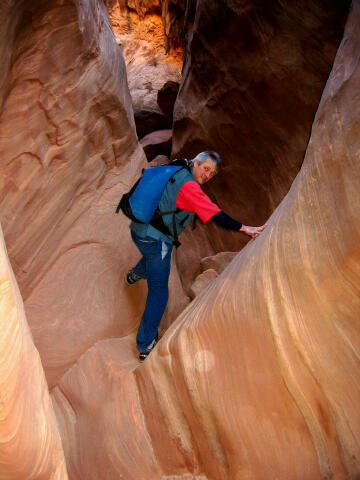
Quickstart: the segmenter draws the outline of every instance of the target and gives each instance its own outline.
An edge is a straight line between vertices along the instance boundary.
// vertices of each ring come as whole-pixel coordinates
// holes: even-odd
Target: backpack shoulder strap
[[[176,159],[171,162],[170,161],[170,165],[183,166],[181,167],[186,168],[191,174],[191,167],[190,162],[186,159],[180,158],[182,159]]]

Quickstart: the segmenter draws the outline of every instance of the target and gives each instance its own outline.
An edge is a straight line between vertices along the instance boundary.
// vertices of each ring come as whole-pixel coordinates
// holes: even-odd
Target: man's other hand
[[[245,233],[253,238],[255,238],[268,226],[266,225],[262,225],[264,226],[257,227],[242,225],[242,226],[239,231],[241,231]]]

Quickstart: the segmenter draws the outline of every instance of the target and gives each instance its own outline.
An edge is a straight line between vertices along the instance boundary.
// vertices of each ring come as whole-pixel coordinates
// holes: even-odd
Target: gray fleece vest
[[[131,222],[130,227],[136,234],[143,238],[146,236],[172,244],[175,238],[174,233],[174,229],[175,227],[178,235],[191,223],[195,215],[194,213],[186,211],[182,211],[175,214],[174,221],[172,213],[163,216],[164,223],[169,229],[171,233],[171,236],[166,235],[158,230],[150,224],[142,224]],[[193,175],[185,168],[183,168],[176,173],[173,178],[173,182],[170,180],[167,184],[160,199],[159,208],[161,212],[176,210],[176,200],[179,192],[184,183],[194,179]]]

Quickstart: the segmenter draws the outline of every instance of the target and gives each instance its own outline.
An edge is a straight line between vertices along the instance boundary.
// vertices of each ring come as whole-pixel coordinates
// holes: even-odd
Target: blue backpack
[[[182,210],[178,208],[172,211],[161,212],[158,208],[159,202],[166,186],[169,181],[174,181],[173,178],[177,173],[185,168],[191,173],[191,168],[186,159],[178,159],[169,164],[154,167],[142,170],[142,175],[133,186],[130,191],[123,195],[116,209],[116,214],[121,210],[128,218],[137,223],[148,224],[152,225],[166,235],[169,235],[169,231],[161,217],[164,215],[180,213]],[[176,237],[174,244],[179,243]]]

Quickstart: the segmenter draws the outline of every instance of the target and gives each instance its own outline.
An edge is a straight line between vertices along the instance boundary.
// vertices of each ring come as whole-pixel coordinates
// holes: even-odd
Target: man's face
[[[217,172],[217,168],[215,163],[209,158],[207,158],[200,166],[197,161],[197,160],[194,161],[193,166],[193,174],[195,181],[201,185],[204,184],[210,180]]]

